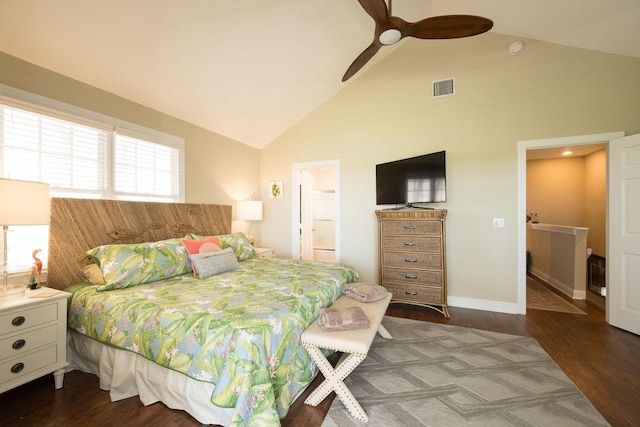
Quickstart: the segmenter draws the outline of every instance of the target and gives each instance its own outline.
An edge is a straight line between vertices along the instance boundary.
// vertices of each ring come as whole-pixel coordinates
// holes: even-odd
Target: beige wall
[[[527,212],[537,211],[540,223],[580,227],[585,227],[584,221],[585,213],[585,161],[584,157],[537,160],[527,161]]]
[[[539,215],[539,222],[549,224],[589,228],[587,243],[594,253],[602,256],[606,256],[606,151],[604,149],[584,157],[538,160],[527,161],[527,212],[536,211]]]
[[[606,150],[601,150],[585,157],[585,163],[585,217],[584,226],[589,228],[589,232],[587,242],[588,247],[592,248],[594,254],[606,257],[606,222],[607,186],[607,157]]]
[[[276,248],[279,255],[291,254],[291,163],[340,158],[342,260],[355,266],[367,282],[377,280],[377,224],[375,218],[375,163],[442,150],[447,150],[448,202],[438,206],[449,210],[447,227],[448,285],[452,305],[484,300],[512,304],[517,303],[517,141],[624,130],[629,134],[640,132],[640,59],[601,53],[524,39],[524,49],[519,56],[509,56],[506,51],[515,38],[492,33],[473,38],[441,41],[409,40],[370,70],[349,81],[344,90],[319,108],[264,149],[261,158],[261,189],[265,203],[262,243]],[[431,81],[456,77],[457,95],[439,99],[431,99]],[[267,181],[283,177],[285,181],[285,198],[267,199]],[[492,228],[492,218],[505,218],[505,228]]]
[[[259,150],[138,104],[28,63],[0,52],[0,83],[6,85],[150,128],[185,138],[186,173],[185,178],[186,202],[232,204],[236,200],[240,200],[259,197],[258,184],[259,180],[260,156]]]

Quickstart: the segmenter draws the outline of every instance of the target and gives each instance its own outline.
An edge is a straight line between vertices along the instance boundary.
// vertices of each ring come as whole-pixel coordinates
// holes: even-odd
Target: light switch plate
[[[503,228],[504,226],[504,218],[493,218],[493,227],[496,228]]]

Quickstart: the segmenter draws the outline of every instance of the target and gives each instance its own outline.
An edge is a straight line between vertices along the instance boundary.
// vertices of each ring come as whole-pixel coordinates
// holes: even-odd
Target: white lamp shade
[[[44,183],[16,180],[0,179],[0,226],[21,225],[42,225],[49,224],[50,218],[50,198],[49,185]]]
[[[247,201],[238,201],[236,207],[236,217],[238,220],[253,221],[257,221],[262,220],[262,201],[253,201],[249,200]]]

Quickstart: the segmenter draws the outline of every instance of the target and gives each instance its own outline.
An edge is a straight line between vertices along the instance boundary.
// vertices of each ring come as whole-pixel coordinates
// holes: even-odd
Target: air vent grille
[[[444,80],[434,81],[432,84],[432,97],[435,98],[446,96],[455,95],[455,78],[450,78]]]

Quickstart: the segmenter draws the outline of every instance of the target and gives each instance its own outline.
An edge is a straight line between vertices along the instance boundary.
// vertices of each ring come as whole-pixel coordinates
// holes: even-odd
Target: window
[[[0,177],[50,183],[51,197],[97,198],[173,202],[184,201],[184,140],[179,138],[5,86],[0,85]],[[46,265],[46,249],[48,228],[38,227],[10,227],[8,246],[9,272],[30,270],[35,241],[43,251],[38,256]]]

